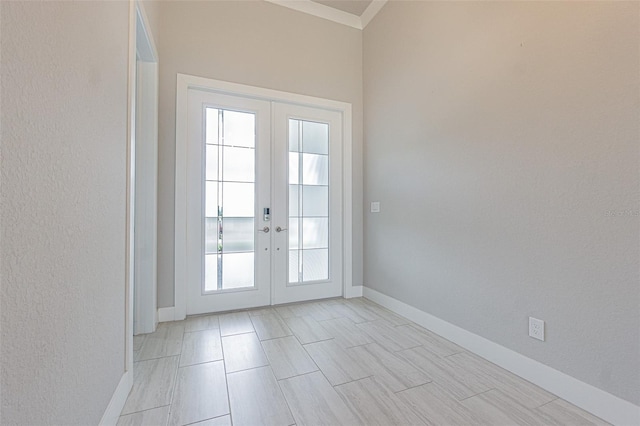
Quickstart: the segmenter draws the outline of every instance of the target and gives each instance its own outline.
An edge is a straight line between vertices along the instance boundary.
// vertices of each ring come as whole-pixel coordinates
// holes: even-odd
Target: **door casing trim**
[[[280,102],[337,111],[343,115],[342,186],[342,223],[343,267],[342,273],[343,287],[343,297],[352,297],[353,270],[352,265],[353,232],[352,141],[352,105],[348,103],[275,90],[177,73],[176,111],[176,156],[175,179],[175,197],[174,300],[174,321],[186,318],[186,275],[187,232],[186,213],[187,199],[186,188],[188,119],[187,121],[188,101],[188,89],[194,89],[270,101]]]

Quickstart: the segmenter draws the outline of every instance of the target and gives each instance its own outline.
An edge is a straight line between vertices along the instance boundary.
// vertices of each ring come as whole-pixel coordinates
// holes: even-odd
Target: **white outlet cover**
[[[371,212],[374,213],[379,213],[380,211],[380,202],[376,201],[377,202],[371,202],[370,209]]]
[[[545,324],[543,320],[537,319],[529,316],[529,336],[538,340],[545,341]]]

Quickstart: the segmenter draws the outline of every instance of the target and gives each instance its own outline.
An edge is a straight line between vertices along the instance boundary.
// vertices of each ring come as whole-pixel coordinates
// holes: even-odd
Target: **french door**
[[[335,111],[193,89],[188,90],[187,190],[186,228],[187,258],[187,315],[338,296],[342,294],[342,256],[341,155],[342,115]]]

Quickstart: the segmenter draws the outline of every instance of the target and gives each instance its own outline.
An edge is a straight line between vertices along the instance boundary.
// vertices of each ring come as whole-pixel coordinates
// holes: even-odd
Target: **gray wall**
[[[365,285],[639,405],[640,401],[640,360],[639,193],[640,36],[639,3],[529,2],[390,2],[364,31],[365,203],[381,200],[381,214],[365,213],[364,270]],[[543,343],[527,337],[527,319],[530,315],[547,321],[547,341]]]
[[[348,102],[353,104],[354,257],[353,262],[353,285],[362,285],[362,42],[361,31],[265,2],[160,2],[158,9],[159,32],[155,35],[160,57],[159,158],[158,273],[158,307],[174,306],[174,209],[176,72]]]
[[[125,219],[128,39],[128,2],[93,2],[1,2],[1,97],[2,188],[1,263],[2,267],[1,300],[1,424],[6,425],[76,424],[85,425],[99,422],[124,371]]]

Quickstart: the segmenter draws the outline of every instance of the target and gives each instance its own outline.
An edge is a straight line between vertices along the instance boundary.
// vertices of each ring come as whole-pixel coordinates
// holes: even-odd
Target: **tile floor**
[[[156,333],[134,337],[134,383],[118,425],[300,425],[601,425],[605,422],[366,299],[336,299],[189,318],[184,321],[160,324]]]

